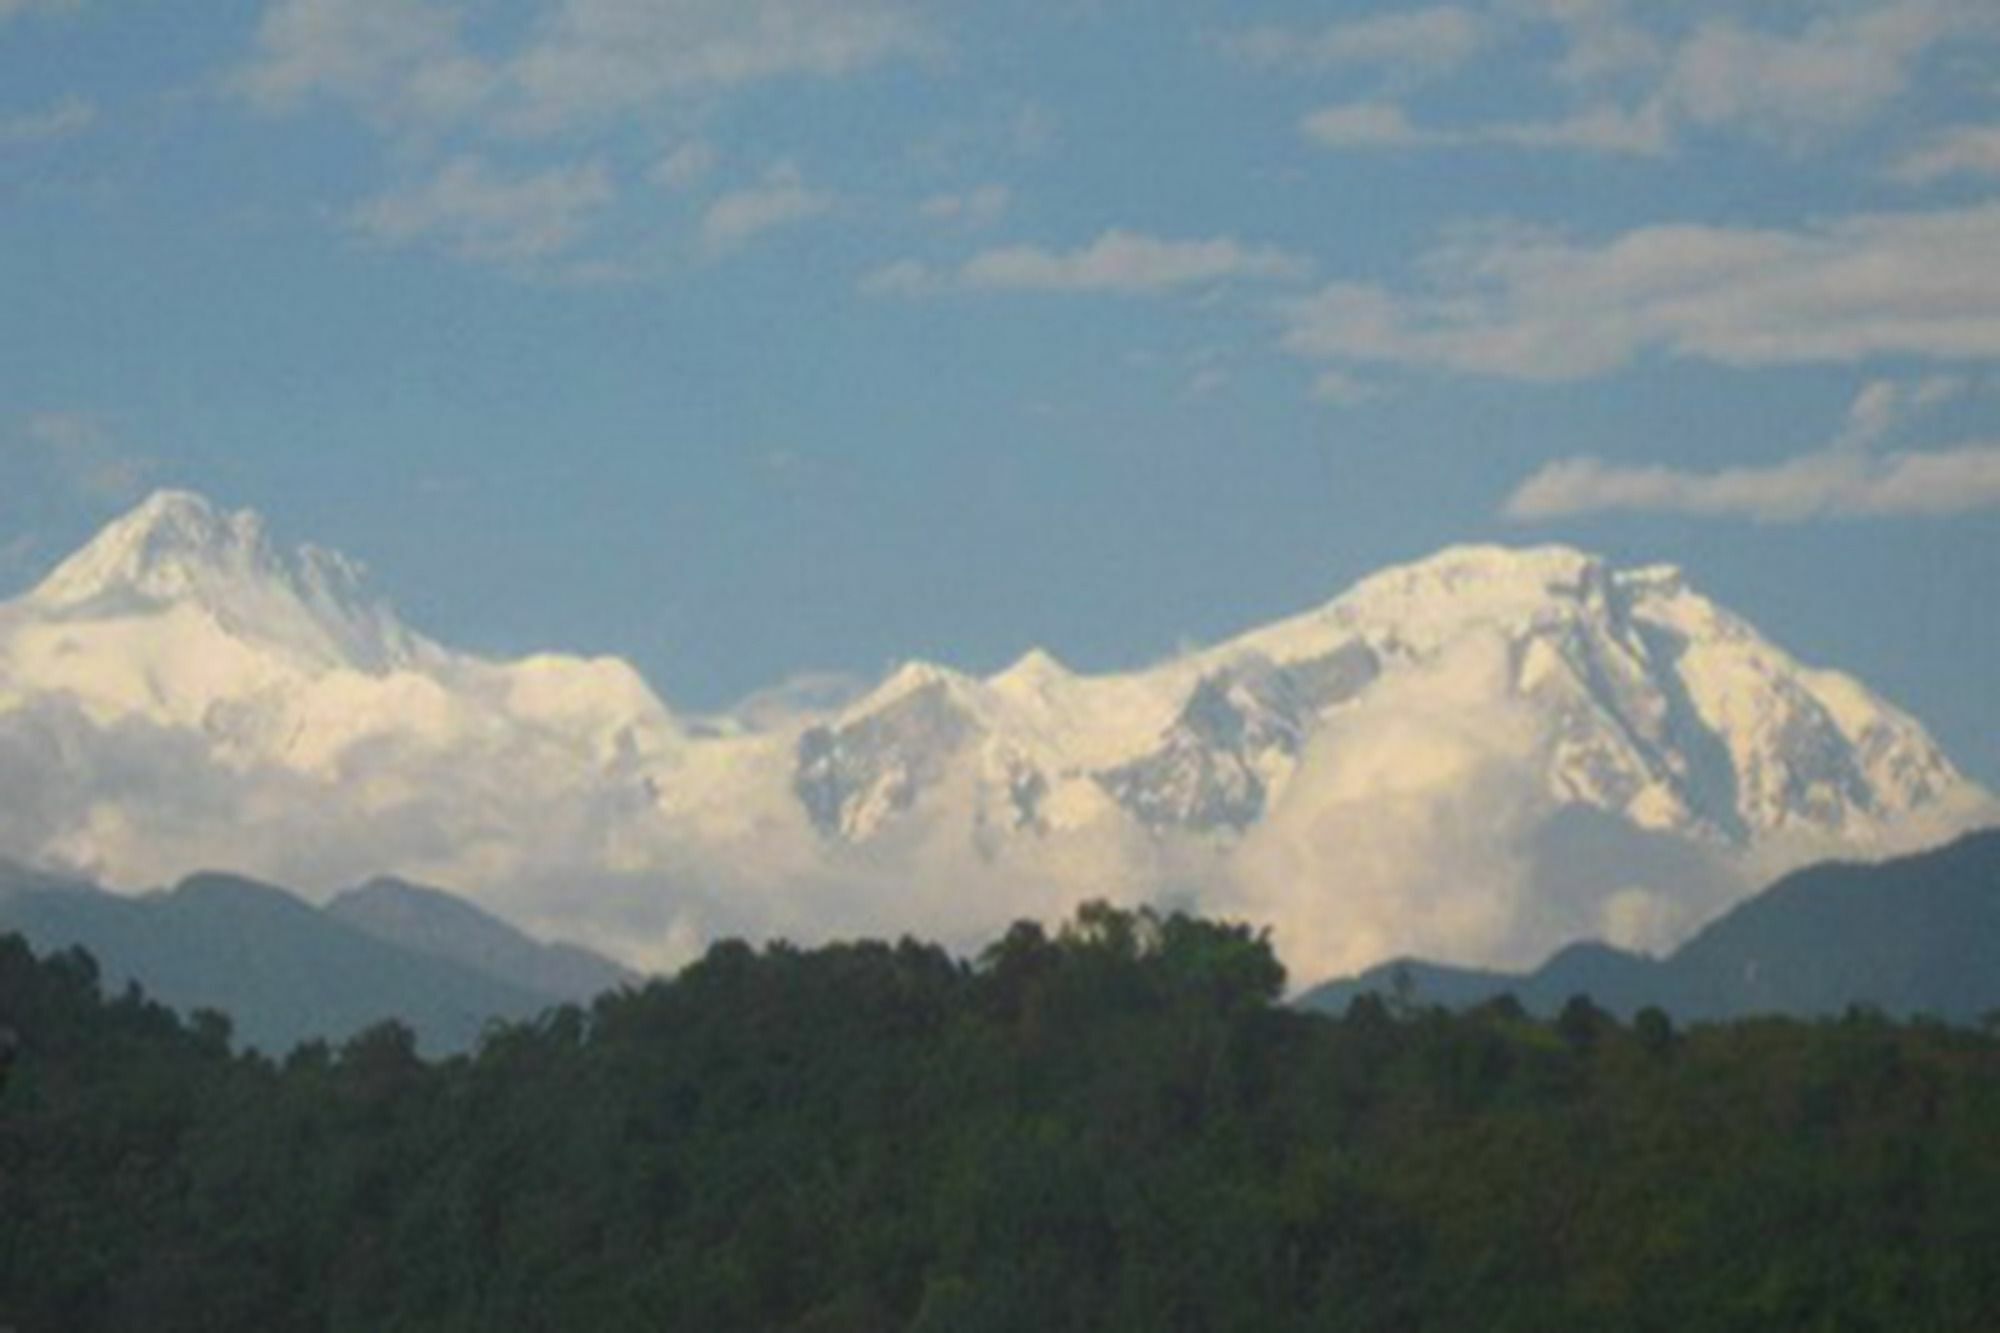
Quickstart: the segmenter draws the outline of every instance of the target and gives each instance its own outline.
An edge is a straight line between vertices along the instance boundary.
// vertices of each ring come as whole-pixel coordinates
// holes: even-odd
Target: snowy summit
[[[259,518],[166,491],[119,520],[0,614],[0,763],[33,767],[48,798],[0,817],[9,850],[138,887],[200,867],[224,867],[327,888],[386,872],[457,885],[529,924],[551,921],[640,963],[669,961],[721,930],[803,935],[882,922],[971,938],[1017,915],[1058,913],[1080,896],[1187,899],[1268,921],[1302,978],[1404,949],[1507,962],[1585,932],[1643,945],[1673,940],[1776,864],[1822,850],[1892,846],[1965,821],[1984,801],[1915,721],[1846,675],[1801,664],[1665,566],[1624,570],[1572,548],[1461,547],[1374,575],[1318,609],[1137,671],[1084,676],[1038,648],[990,679],[913,662],[852,703],[687,724],[623,661],[549,655],[498,663],[450,651],[411,631],[365,590],[359,566],[328,552],[277,548]],[[1630,851],[1622,874],[1578,882],[1577,828]]]

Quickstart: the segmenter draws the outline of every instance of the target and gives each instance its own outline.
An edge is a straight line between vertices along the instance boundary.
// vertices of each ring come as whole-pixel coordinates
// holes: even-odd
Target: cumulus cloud
[[[707,176],[716,164],[718,156],[711,144],[697,140],[681,144],[658,160],[648,173],[648,178],[655,184],[671,190],[684,190],[692,188]]]
[[[1828,518],[1945,516],[2000,508],[2000,445],[1977,444],[1941,451],[1871,453],[1902,423],[1962,392],[1962,381],[1937,377],[1909,385],[1885,380],[1872,382],[1857,395],[1842,431],[1827,448],[1766,466],[1695,472],[1658,465],[1621,466],[1584,456],[1552,462],[1525,481],[1507,500],[1503,513],[1516,521],[1537,521],[1597,512],[1666,512],[1782,523]]]
[[[1566,84],[1590,85],[1641,71],[1656,69],[1664,62],[1665,43],[1635,18],[1630,0],[1514,0],[1506,7],[1515,15],[1556,26],[1565,49],[1554,70],[1558,79]]]
[[[1504,122],[1459,130],[1416,125],[1401,105],[1389,102],[1359,102],[1324,107],[1306,116],[1300,124],[1305,136],[1321,146],[1334,149],[1391,150],[1429,148],[1511,147],[1527,150],[1564,150],[1635,156],[1660,156],[1668,151],[1672,142],[1664,119],[1651,107],[1632,113],[1610,103],[1591,105],[1558,120]]]
[[[1960,209],[1860,215],[1788,230],[1679,225],[1648,226],[1596,245],[1533,229],[1493,227],[1460,231],[1424,258],[1422,287],[1403,292],[1379,285],[1339,281],[1281,306],[1287,348],[1306,359],[1338,365],[1390,365],[1546,381],[1577,380],[1610,373],[1652,353],[1742,367],[1854,362],[1882,354],[1961,362],[2000,358],[2000,204],[1983,204]]]
[[[89,129],[96,121],[97,109],[94,103],[75,95],[63,98],[40,110],[0,118],[0,147],[34,145],[72,137]]]
[[[1553,26],[1564,42],[1561,58],[1539,68],[1559,96],[1576,102],[1563,114],[1531,120],[1504,117],[1433,127],[1397,104],[1357,103],[1326,108],[1301,123],[1307,136],[1324,147],[1410,150],[1495,145],[1658,156],[1674,150],[1686,131],[1735,134],[1800,150],[1871,123],[1915,85],[1926,60],[1952,42],[2000,36],[2000,15],[1970,0],[1878,0],[1873,4],[1807,9],[1798,18],[1752,24],[1736,16],[1656,9],[1642,23],[1626,0],[1506,0],[1499,7],[1520,50]],[[1282,30],[1256,30],[1237,45],[1273,62],[1311,49]],[[1449,72],[1471,52],[1460,43],[1442,41],[1438,72]],[[1911,167],[1916,172],[1957,170],[1948,149],[1945,157]]]
[[[475,114],[490,128],[551,132],[610,116],[636,113],[761,82],[790,77],[836,77],[930,48],[914,14],[889,0],[859,0],[834,6],[810,0],[558,0],[504,38],[477,47],[466,38],[459,8],[434,0],[278,0],[264,12],[251,56],[236,74],[236,87],[259,106],[282,112],[315,97],[333,98],[386,125],[415,130]]]
[[[1012,197],[1010,188],[1003,184],[989,182],[964,191],[934,194],[919,204],[919,215],[928,221],[961,226],[971,229],[983,229],[997,223],[1009,207]]]
[[[505,175],[477,156],[460,156],[447,163],[431,177],[365,201],[349,213],[350,224],[359,232],[386,245],[434,244],[461,258],[518,264],[550,258],[572,247],[592,219],[616,197],[608,170],[595,162],[515,176]]]
[[[429,0],[279,0],[264,11],[254,39],[255,55],[235,73],[234,87],[257,107],[274,113],[294,110],[311,100],[325,97],[347,104],[380,125],[429,127],[471,113],[497,92],[500,72],[462,47],[458,10]]]
[[[1401,148],[1446,146],[1463,141],[1462,136],[1447,131],[1423,129],[1414,124],[1402,106],[1391,102],[1370,101],[1329,106],[1309,114],[1301,123],[1301,128],[1308,137],[1323,146],[1331,148]]]
[[[1666,512],[1784,522],[1830,517],[1941,516],[2000,508],[2000,445],[1975,445],[1947,451],[1892,454],[1876,458],[1838,451],[1801,456],[1764,468],[1739,468],[1696,474],[1662,466],[1620,467],[1584,457],[1552,463],[1523,484],[1508,500],[1505,513],[1516,520],[1536,520],[1605,511]]]
[[[1831,447],[1843,450],[1862,450],[1877,445],[1907,423],[1965,394],[1971,386],[1964,377],[1937,375],[1910,382],[1884,378],[1867,382],[1851,402],[1844,426]]]
[[[1381,389],[1341,370],[1325,370],[1315,376],[1310,396],[1316,401],[1339,407],[1353,407],[1375,400],[1381,396]]]
[[[904,257],[862,275],[857,285],[862,294],[871,296],[914,298],[936,294],[948,287],[948,276],[923,261]]]
[[[1184,242],[1113,229],[1078,251],[1055,252],[1032,246],[1016,246],[986,251],[968,260],[959,274],[966,285],[978,288],[1094,292],[1141,293],[1234,280],[1291,280],[1303,275],[1308,266],[1301,258],[1273,248],[1247,246],[1229,237]]]
[[[1557,120],[1511,122],[1488,127],[1481,132],[1482,141],[1496,145],[1539,150],[1563,150],[1629,156],[1663,156],[1672,149],[1671,131],[1657,104],[1648,104],[1632,111],[1608,102],[1586,106]]]
[[[702,218],[702,237],[712,252],[736,248],[762,233],[799,224],[830,212],[836,202],[833,194],[808,186],[795,164],[784,162],[773,165],[757,183],[719,196],[710,205]]]
[[[1081,248],[1061,252],[1029,244],[992,248],[970,257],[954,269],[940,270],[916,260],[899,260],[863,278],[862,289],[872,294],[915,296],[946,290],[1017,291],[1074,294],[1146,295],[1244,281],[1285,283],[1303,278],[1311,268],[1304,258],[1275,248],[1250,246],[1228,237],[1193,240],[1174,240],[1113,228]]]
[[[0,0],[0,24],[30,13],[52,13],[78,10],[83,0]]]
[[[229,86],[248,104],[270,114],[289,114],[317,104],[340,108],[362,119],[391,143],[402,171],[431,170],[431,179],[390,189],[349,210],[349,223],[371,236],[398,243],[423,237],[457,258],[513,266],[569,248],[592,217],[634,197],[616,189],[612,169],[635,139],[663,144],[682,137],[720,98],[775,81],[839,79],[896,60],[925,57],[937,47],[913,6],[894,0],[559,0],[493,14],[448,0],[272,0],[264,10],[248,55],[232,73]],[[712,202],[697,238],[712,249],[732,247],[760,231],[824,211],[829,198],[788,180],[772,179]],[[716,153],[705,142],[685,140],[634,173],[665,189],[691,190],[712,171]],[[565,274],[588,280],[625,280],[658,267],[610,253],[570,262]],[[543,170],[523,160],[523,147],[552,141],[600,145],[586,165]]]
[[[1940,132],[1896,162],[1890,172],[1891,179],[1913,186],[1929,185],[1948,178],[2000,179],[2000,125],[1971,125],[1956,127]]]
[[[1425,76],[1449,73],[1466,64],[1485,44],[1488,28],[1481,16],[1464,7],[1444,5],[1332,23],[1311,31],[1275,25],[1261,25],[1231,36],[1225,44],[1237,56],[1258,66],[1312,70],[1372,67],[1407,76]]]
[[[1322,721],[1272,812],[1250,831],[1228,866],[1226,910],[1267,925],[1294,980],[1303,984],[1354,972],[1399,955],[1512,967],[1532,967],[1559,945],[1580,938],[1613,938],[1630,946],[1659,947],[1671,943],[1744,888],[1720,869],[1649,886],[1630,878],[1659,857],[1596,857],[1595,874],[1562,874],[1580,844],[1560,839],[1558,804],[1546,787],[1549,724],[1511,689],[1512,666],[1504,637],[1491,633],[1465,636],[1425,667],[1378,682],[1364,708],[1339,710]],[[1690,852],[1673,863],[1683,873],[1699,859]]]
[[[1746,27],[1731,18],[1701,22],[1676,52],[1663,90],[1675,108],[1697,125],[1735,127],[1766,138],[1795,141],[1868,122],[1910,87],[1920,60],[1946,40],[1992,23],[1992,16],[1957,0],[1891,0],[1857,10],[1843,10],[1814,18],[1797,31],[1777,32]]]
[[[837,5],[808,0],[561,0],[530,42],[516,55],[510,73],[530,116],[543,123],[558,124],[786,77],[839,77],[890,59],[922,54],[931,44],[914,14],[903,6],[878,0],[847,0]]]

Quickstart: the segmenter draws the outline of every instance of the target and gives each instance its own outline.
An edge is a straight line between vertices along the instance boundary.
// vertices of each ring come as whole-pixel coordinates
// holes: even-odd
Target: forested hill
[[[1338,1017],[1278,1006],[1283,975],[1262,940],[1240,928],[1091,907],[1053,937],[1024,924],[970,965],[915,942],[762,951],[724,943],[678,977],[490,1033],[474,1054],[426,1064],[395,1025],[274,1061],[233,1051],[221,1018],[183,1020],[131,993],[106,1001],[81,955],[37,959],[15,938],[1,943],[0,1052],[13,1048],[0,1108],[0,1323],[30,1333],[136,1329],[281,1330],[1109,1330],[1990,1329],[2000,1287],[2000,1042],[1978,1031],[1893,1023],[1863,1012],[1817,1024],[1773,1020],[1679,1031],[1657,1011],[1624,1025],[1580,1000],[1544,1024],[1503,1003],[1458,1015],[1363,998]]]
[[[130,981],[184,1012],[206,1007],[229,1013],[238,1042],[277,1054],[315,1036],[340,1041],[391,1017],[409,1026],[427,1055],[469,1050],[492,1019],[523,1020],[566,1001],[581,1000],[637,977],[583,950],[535,941],[469,904],[442,892],[383,879],[344,893],[320,908],[279,887],[224,874],[192,875],[170,890],[125,897],[82,883],[58,882],[0,861],[0,932],[18,932],[40,951],[82,947],[98,962],[104,988],[118,992]]]
[[[1561,950],[1531,974],[1512,974],[1409,960],[1387,963],[1362,975],[1317,986],[1299,998],[1301,1006],[1337,1013],[1361,993],[1403,993],[1419,1003],[1461,1007],[1512,994],[1532,1012],[1550,1016],[1578,992],[1627,1017],[1651,1005],[1684,1020],[1736,1018],[1755,1015],[1831,1016],[1859,1003],[1903,1017],[1925,1015],[1971,1024],[2000,1009],[2000,828],[1966,834],[1945,846],[1876,863],[1828,862],[1795,871],[1717,919],[1665,959],[1652,959],[1586,941]]]

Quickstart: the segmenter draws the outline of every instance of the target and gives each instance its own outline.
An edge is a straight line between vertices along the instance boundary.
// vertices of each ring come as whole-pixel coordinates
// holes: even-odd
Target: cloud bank
[[[1293,282],[1305,276],[1311,267],[1303,258],[1275,248],[1248,245],[1230,237],[1189,240],[1167,239],[1123,229],[1112,229],[1077,250],[1059,251],[1031,245],[1015,245],[980,251],[955,268],[941,270],[915,260],[898,261],[862,279],[863,290],[874,294],[915,296],[947,291],[1018,291],[1064,294],[1146,295],[1235,282]]]
[[[95,103],[76,96],[66,96],[40,110],[0,118],[0,147],[21,147],[42,144],[69,138],[87,131],[96,121],[98,112]]]
[[[453,158],[430,177],[363,202],[349,213],[349,223],[358,233],[385,244],[432,243],[461,258],[512,264],[546,258],[566,250],[596,215],[612,203],[617,193],[606,167],[593,163],[511,176],[476,155]]]
[[[1603,512],[1645,512],[1748,519],[1768,523],[1791,523],[1823,518],[1940,517],[2000,509],[2000,444],[1978,444],[1925,452],[1871,452],[1900,425],[1965,392],[1963,381],[1937,376],[1911,385],[1878,380],[1865,387],[1852,403],[1844,429],[1826,448],[1771,464],[1698,472],[1661,465],[1618,466],[1584,455],[1550,463],[1521,484],[1504,503],[1503,515],[1516,521],[1531,522]]]
[[[1674,225],[1648,226],[1594,245],[1538,229],[1502,226],[1461,230],[1423,258],[1424,283],[1414,290],[1340,281],[1280,306],[1286,348],[1309,360],[1340,365],[1378,365],[1552,382],[1605,376],[1650,355],[1740,367],[1852,363],[1884,355],[1967,362],[2000,359],[2000,204],[1983,203],[1955,209],[1859,215],[1791,229]]]
[[[1264,66],[1331,69],[1366,65],[1433,79],[1462,71],[1477,56],[1504,48],[1514,55],[1539,48],[1552,28],[1563,53],[1554,61],[1522,59],[1569,109],[1548,120],[1473,119],[1432,127],[1397,101],[1326,106],[1300,122],[1308,139],[1331,149],[1417,150],[1492,145],[1665,156],[1696,135],[1728,134],[1795,151],[1822,145],[1874,121],[1913,89],[1927,60],[1956,43],[2000,36],[2000,19],[1971,0],[1882,0],[1866,5],[1766,8],[1753,21],[1692,6],[1642,8],[1620,0],[1516,0],[1484,14],[1447,7],[1332,26],[1315,35],[1265,26],[1234,37],[1230,48]]]
[[[612,232],[604,222],[627,197],[614,164],[633,138],[653,141],[650,165],[631,174],[673,193],[700,188],[718,160],[713,147],[688,135],[718,101],[773,82],[841,79],[889,62],[925,57],[937,47],[915,10],[893,0],[860,0],[834,5],[808,0],[560,0],[508,19],[440,0],[276,0],[263,10],[251,49],[227,82],[243,103],[267,115],[296,115],[326,105],[355,116],[384,138],[403,180],[348,210],[348,225],[382,244],[430,246],[457,259],[522,271],[565,271],[560,263]],[[716,195],[693,213],[692,242],[710,254],[738,247],[761,233],[827,213],[830,196],[808,188],[783,164],[761,181]],[[586,276],[637,272],[634,266],[603,257],[572,266]]]
[[[1459,70],[1479,52],[1488,39],[1488,22],[1480,15],[1462,6],[1444,5],[1336,22],[1311,30],[1279,25],[1260,25],[1230,36],[1224,44],[1237,57],[1259,67],[1309,71],[1376,67],[1404,77],[1436,77]]]
[[[345,104],[378,123],[401,131],[423,131],[475,117],[488,131],[550,133],[775,80],[840,77],[889,60],[921,54],[933,46],[913,10],[882,0],[854,0],[834,6],[809,0],[556,0],[505,40],[476,45],[468,38],[462,8],[429,0],[276,0],[261,17],[250,58],[236,72],[235,86],[258,107],[281,113],[318,98]]]

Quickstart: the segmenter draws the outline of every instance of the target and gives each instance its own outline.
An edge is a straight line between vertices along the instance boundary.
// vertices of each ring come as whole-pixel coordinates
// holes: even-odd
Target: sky
[[[1986,0],[1771,0],[1755,3],[1498,0],[1438,5],[841,0],[0,0],[0,590],[19,590],[147,490],[171,484],[264,512],[280,535],[355,555],[410,622],[451,645],[502,655],[551,648],[630,657],[674,708],[704,711],[802,676],[872,677],[912,656],[990,672],[1037,644],[1081,670],[1129,667],[1324,602],[1370,571],[1460,542],[1571,543],[1627,563],[1668,562],[1807,661],[1846,668],[1922,718],[1973,777],[2000,785],[2000,614],[2000,12]]]

